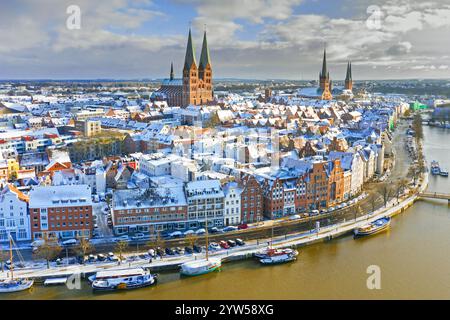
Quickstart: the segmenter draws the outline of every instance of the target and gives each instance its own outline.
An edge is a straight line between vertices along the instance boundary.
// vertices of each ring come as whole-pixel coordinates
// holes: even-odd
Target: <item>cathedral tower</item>
[[[348,61],[347,70],[345,81],[345,90],[350,90],[351,92],[353,87],[352,74],[351,63],[349,62]]]
[[[331,90],[331,84],[329,72],[327,68],[326,51],[326,49],[324,49],[323,61],[322,70],[319,75],[319,78],[320,88],[322,92],[322,99],[325,100],[330,100],[332,99]]]
[[[200,86],[199,90],[200,96],[200,104],[206,103],[213,100],[212,93],[212,68],[209,51],[207,40],[206,31],[204,33],[202,48],[198,70],[200,82]]]
[[[186,105],[194,104],[195,105],[198,103],[197,98],[198,73],[197,64],[195,58],[195,52],[192,40],[191,31],[189,28],[188,41],[186,50],[184,66],[183,71],[183,104]]]

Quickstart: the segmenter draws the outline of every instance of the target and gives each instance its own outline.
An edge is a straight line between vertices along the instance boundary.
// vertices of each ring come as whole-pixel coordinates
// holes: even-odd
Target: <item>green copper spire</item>
[[[209,50],[207,41],[206,30],[204,33],[202,48],[199,66],[199,69],[205,69],[209,63],[211,65]]]
[[[323,61],[323,63],[321,75],[323,77],[327,77],[328,75],[327,65],[326,56],[326,48],[324,48]]]
[[[346,77],[345,80],[347,81],[351,81],[352,76],[351,75],[351,66],[350,62],[348,62],[347,69]]]
[[[187,47],[186,51],[184,68],[185,70],[187,69],[189,70],[193,64],[196,66],[195,53],[195,51],[193,45],[191,33],[191,29],[189,29],[189,33]]]

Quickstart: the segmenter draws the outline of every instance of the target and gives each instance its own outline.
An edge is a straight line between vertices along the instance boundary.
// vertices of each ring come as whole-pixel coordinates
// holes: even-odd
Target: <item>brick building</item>
[[[64,186],[36,186],[31,189],[29,195],[29,207],[32,239],[38,239],[46,237],[60,239],[67,239],[79,237],[91,237],[93,228],[92,209],[91,190],[89,186],[85,185],[71,185],[70,187]]]
[[[173,64],[171,66],[170,78],[163,81],[161,88],[155,94],[154,98],[166,100],[169,106],[177,106],[200,105],[213,101],[212,68],[207,40],[206,31],[204,34],[201,54],[198,66],[195,57],[195,52],[190,29],[188,40],[183,71],[183,75],[182,79],[174,79]]]

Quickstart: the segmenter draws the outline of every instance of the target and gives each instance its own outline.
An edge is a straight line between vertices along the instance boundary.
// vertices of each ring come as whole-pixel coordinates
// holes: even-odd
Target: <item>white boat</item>
[[[384,217],[379,219],[378,219],[364,226],[354,229],[354,233],[355,237],[360,237],[375,234],[383,231],[388,229],[390,225],[391,221],[391,217]]]
[[[284,263],[288,262],[295,261],[297,256],[299,254],[297,250],[289,249],[268,249],[264,255],[259,254],[258,256],[260,263],[265,265],[276,264]]]
[[[131,268],[133,269],[115,270],[97,272],[94,278],[92,282],[92,287],[94,291],[105,291],[124,290],[135,289],[150,286],[156,284],[157,280],[157,274],[151,274],[150,271],[146,270],[142,268]]]
[[[0,280],[0,293],[9,293],[23,291],[31,288],[34,284],[34,280],[24,279],[14,279],[14,268],[13,255],[12,250],[14,242],[10,234],[9,236],[10,242],[10,269],[10,279]],[[17,251],[20,259],[21,257],[20,253],[21,252]]]
[[[213,258],[203,259],[194,261],[190,261],[182,264],[180,273],[185,276],[195,276],[209,273],[218,270],[220,270],[221,266],[221,259]]]
[[[184,276],[196,276],[205,274],[213,272],[217,270],[220,270],[221,266],[221,259],[215,258],[209,258],[209,254],[208,231],[208,223],[206,217],[205,222],[205,230],[206,254],[205,259],[201,259],[187,262],[181,265],[180,274]]]

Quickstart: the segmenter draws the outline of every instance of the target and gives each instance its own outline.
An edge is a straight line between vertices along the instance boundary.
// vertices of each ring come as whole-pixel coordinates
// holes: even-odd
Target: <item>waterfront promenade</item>
[[[355,229],[375,220],[385,216],[395,216],[414,204],[414,203],[426,189],[428,184],[428,175],[426,172],[419,182],[419,187],[411,194],[399,199],[393,199],[386,204],[386,206],[366,215],[361,216],[345,222],[316,229],[305,232],[275,237],[273,240],[273,247],[299,247],[322,241],[327,241],[350,233]],[[49,269],[39,268],[32,268],[17,270],[15,272],[15,277],[26,277],[41,280],[54,277],[67,277],[79,273],[82,277],[103,270],[114,270],[132,267],[140,267],[149,268],[155,272],[167,270],[177,270],[182,263],[196,259],[204,258],[204,254],[195,254],[175,257],[165,257],[162,259],[154,259],[151,263],[145,260],[124,262],[120,264],[114,262],[80,265],[53,267]],[[256,252],[267,247],[270,239],[248,241],[245,247],[239,247],[228,250],[220,250],[209,254],[220,259],[224,262],[249,258]],[[0,274],[0,278],[5,278],[9,275],[7,271]],[[126,258],[132,255],[124,255]]]

